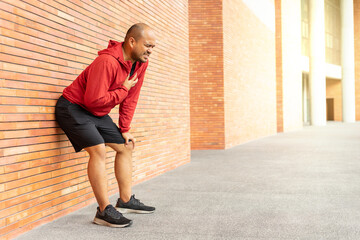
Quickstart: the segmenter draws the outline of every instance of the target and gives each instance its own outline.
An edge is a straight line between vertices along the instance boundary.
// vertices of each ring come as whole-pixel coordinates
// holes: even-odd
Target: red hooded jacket
[[[137,84],[128,91],[126,87],[122,85],[126,78],[130,73],[132,66],[131,61],[124,61],[122,50],[122,46],[123,42],[117,42],[110,39],[108,48],[98,52],[98,57],[74,80],[72,84],[65,88],[63,92],[64,97],[71,102],[79,105],[91,113],[96,116],[103,116],[109,113],[116,105],[120,104],[119,111],[119,127],[122,133],[130,131],[130,124],[132,120],[139,96],[141,87],[143,83],[145,72],[148,65],[148,60],[146,63],[136,62],[136,66],[134,71],[137,75],[138,80]]]

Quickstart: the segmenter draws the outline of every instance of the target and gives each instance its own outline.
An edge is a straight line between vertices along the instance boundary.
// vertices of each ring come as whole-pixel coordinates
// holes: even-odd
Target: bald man
[[[88,172],[88,177],[98,204],[97,212],[93,223],[113,227],[124,227],[132,225],[132,221],[126,218],[121,214],[126,212],[145,213],[152,213],[156,209],[142,203],[132,195],[132,154],[136,141],[129,131],[134,112],[136,107],[144,77],[148,64],[148,59],[155,45],[155,38],[153,30],[146,24],[139,23],[132,26],[127,32],[124,42],[109,41],[108,48],[98,52],[98,56],[69,86],[65,88],[62,95],[57,102],[55,113],[57,122],[69,139],[75,151],[78,152],[84,149],[89,153]],[[106,170],[106,150],[105,146],[109,146],[116,151],[115,162],[115,174],[118,184],[120,195],[115,207],[110,204],[108,196],[108,182]],[[108,114],[119,103],[119,127],[114,123]]]

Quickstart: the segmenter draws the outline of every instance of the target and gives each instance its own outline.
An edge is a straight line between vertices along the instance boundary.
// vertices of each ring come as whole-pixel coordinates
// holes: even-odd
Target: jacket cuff
[[[130,128],[131,127],[125,128],[123,128],[119,127],[119,129],[121,133],[125,133],[129,132]]]
[[[121,89],[124,89],[127,93],[129,90],[129,89],[123,85],[122,84]]]

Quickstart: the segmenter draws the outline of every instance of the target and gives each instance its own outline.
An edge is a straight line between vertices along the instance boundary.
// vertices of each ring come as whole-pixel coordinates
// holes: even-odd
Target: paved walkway
[[[104,239],[167,239],[307,239],[360,239],[360,123],[348,124],[330,123],[325,127],[305,127],[303,130],[269,137],[238,146],[227,150],[193,151],[191,163],[134,187],[134,191],[143,202],[157,206],[157,211],[151,215],[140,215],[125,215],[135,221],[131,228],[116,229],[99,226],[91,223],[95,213],[95,205],[89,206],[29,232],[17,238],[19,240],[35,239],[39,240]],[[112,202],[116,201],[116,196],[111,196]]]

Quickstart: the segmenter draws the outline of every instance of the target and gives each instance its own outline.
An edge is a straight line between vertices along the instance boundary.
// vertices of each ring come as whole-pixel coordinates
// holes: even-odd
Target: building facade
[[[356,110],[355,91],[355,42],[354,28],[356,24],[356,15],[357,1],[335,0],[316,1],[302,0],[302,4],[301,8],[302,12],[301,18],[302,22],[302,66],[303,78],[304,122],[316,125],[325,125],[327,121],[334,121],[354,122],[356,119],[355,114]],[[316,19],[321,15],[321,19]]]
[[[326,121],[336,121],[353,122],[360,119],[359,52],[359,0],[299,0],[219,1],[206,1],[194,0],[189,2],[190,54],[190,89],[191,133],[192,149],[225,149],[248,141],[280,132],[297,130],[306,125],[326,125]]]

